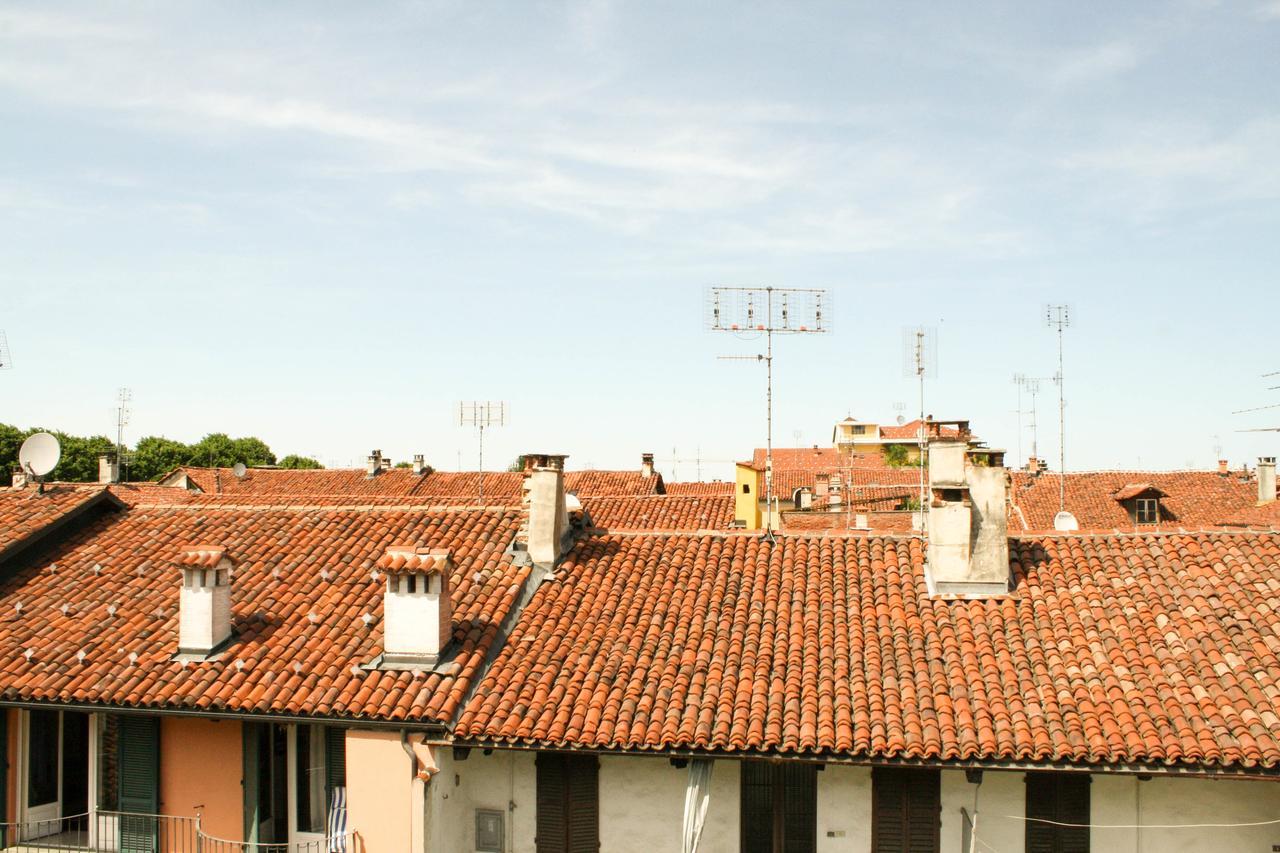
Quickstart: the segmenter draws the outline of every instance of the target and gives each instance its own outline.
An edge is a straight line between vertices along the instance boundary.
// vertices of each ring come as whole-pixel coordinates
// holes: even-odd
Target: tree
[[[507,472],[512,472],[516,473],[523,472],[526,460],[526,455],[519,455],[506,469]]]
[[[254,437],[232,439],[226,433],[212,433],[205,436],[190,448],[190,454],[185,464],[212,467],[230,467],[239,462],[249,466],[274,465],[277,459],[267,445],[259,439]]]
[[[313,458],[294,454],[289,454],[280,459],[277,464],[279,468],[286,469],[322,469],[324,466],[317,460]]]
[[[186,463],[191,456],[191,448],[186,444],[159,436],[148,436],[138,441],[127,472],[130,480],[153,480]]]

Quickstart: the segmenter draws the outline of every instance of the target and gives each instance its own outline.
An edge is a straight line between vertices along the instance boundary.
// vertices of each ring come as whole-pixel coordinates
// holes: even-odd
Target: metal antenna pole
[[[127,467],[127,463],[123,440],[124,428],[128,424],[130,415],[129,403],[131,402],[131,389],[122,386],[118,391],[117,425],[116,458],[117,465],[122,473]],[[119,479],[124,480],[128,478],[122,475]]]
[[[766,327],[766,345],[767,401],[767,428],[765,482],[766,486],[767,538],[773,539],[774,520],[772,490],[773,478],[772,453],[772,300],[773,287],[766,287],[766,316],[768,320]]]
[[[507,411],[505,402],[477,401],[459,402],[459,424],[463,426],[472,426],[477,429],[478,443],[478,463],[477,502],[483,506],[483,478],[484,474],[483,453],[483,438],[486,427],[505,425]]]
[[[1069,305],[1060,304],[1046,306],[1046,325],[1056,329],[1058,340],[1058,370],[1056,378],[1058,387],[1059,407],[1060,447],[1059,486],[1060,496],[1060,512],[1065,512],[1065,416],[1063,336],[1064,329],[1070,325]]]

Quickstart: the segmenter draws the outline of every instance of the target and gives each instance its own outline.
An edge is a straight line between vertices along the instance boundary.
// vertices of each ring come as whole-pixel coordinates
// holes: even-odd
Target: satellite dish
[[[247,472],[247,466],[243,463],[237,462],[233,467],[233,472],[236,478],[243,478]]]
[[[1057,513],[1054,518],[1054,529],[1061,532],[1066,532],[1079,530],[1079,525],[1077,519],[1071,512],[1063,510]]]
[[[905,418],[902,414],[896,415],[896,421],[899,426],[905,423]]]
[[[34,477],[44,477],[53,471],[60,459],[60,445],[56,437],[46,431],[30,435],[23,443],[19,452],[20,467]]]

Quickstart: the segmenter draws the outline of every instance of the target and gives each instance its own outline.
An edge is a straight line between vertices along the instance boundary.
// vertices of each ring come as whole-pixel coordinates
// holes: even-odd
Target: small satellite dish
[[[1071,512],[1063,510],[1054,515],[1054,529],[1061,532],[1075,531],[1079,529],[1079,525],[1077,519]]]
[[[44,477],[53,471],[60,459],[60,445],[56,437],[46,431],[30,435],[23,443],[19,452],[19,462],[23,470],[35,477]]]
[[[899,426],[905,423],[905,419],[904,415],[900,414],[896,416],[896,421]]]
[[[243,463],[237,462],[233,467],[234,476],[238,478],[243,478],[247,472],[247,466]]]

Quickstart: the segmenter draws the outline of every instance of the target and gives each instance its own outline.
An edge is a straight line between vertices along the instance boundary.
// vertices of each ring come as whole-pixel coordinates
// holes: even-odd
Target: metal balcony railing
[[[16,823],[0,823],[0,850],[4,853],[162,853],[360,853],[358,842],[353,833],[291,844],[253,843],[220,839],[202,831],[199,818],[98,810],[93,812],[54,819]]]

